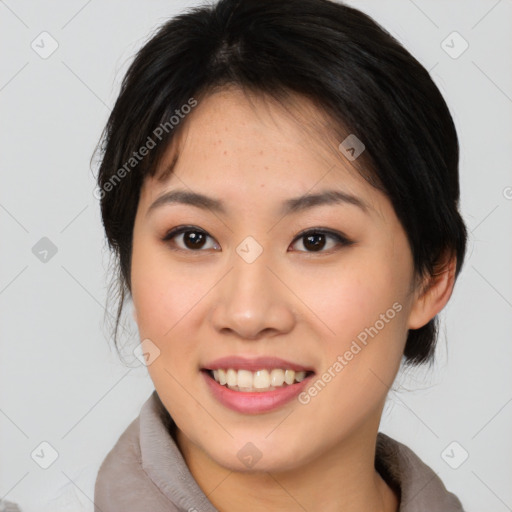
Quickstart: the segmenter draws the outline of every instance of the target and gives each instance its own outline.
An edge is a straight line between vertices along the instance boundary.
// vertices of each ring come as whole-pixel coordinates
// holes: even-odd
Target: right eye
[[[200,250],[205,248],[205,241],[209,238],[214,239],[204,231],[194,226],[179,226],[170,230],[162,239],[162,240],[170,245],[172,250],[176,250],[188,252],[200,252]],[[206,247],[206,249],[220,249],[220,247],[217,243],[216,247]],[[176,248],[172,246],[178,246]]]

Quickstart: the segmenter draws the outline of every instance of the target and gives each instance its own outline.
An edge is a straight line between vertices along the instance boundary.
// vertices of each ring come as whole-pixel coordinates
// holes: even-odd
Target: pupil
[[[325,235],[321,233],[316,233],[318,234],[309,235],[306,237],[306,241],[304,244],[307,249],[312,249],[314,250],[323,248],[325,244]],[[320,238],[320,241],[317,239]]]
[[[186,232],[185,233],[184,240],[187,247],[192,249],[200,247],[204,244],[204,237],[202,233],[201,233],[190,231]]]

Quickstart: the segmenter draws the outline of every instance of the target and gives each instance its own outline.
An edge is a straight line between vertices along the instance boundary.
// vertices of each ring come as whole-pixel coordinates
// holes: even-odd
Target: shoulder
[[[400,496],[400,512],[418,512],[434,510],[443,510],[443,512],[465,512],[458,498],[447,490],[443,483],[436,473],[419,458],[410,448],[380,432],[377,437],[376,460],[375,465],[377,470],[390,486],[396,489]]]
[[[98,471],[95,483],[94,494],[95,512],[138,512],[142,510],[151,510],[155,512],[173,512],[178,510],[158,489],[143,467],[140,442],[140,415],[129,424],[129,425],[121,435],[115,445],[107,454]],[[141,412],[150,405],[153,400],[153,394],[143,406]]]

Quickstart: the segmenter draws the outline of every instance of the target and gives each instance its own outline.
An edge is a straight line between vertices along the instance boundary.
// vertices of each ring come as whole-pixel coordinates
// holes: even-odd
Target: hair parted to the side
[[[114,339],[117,348],[119,322],[125,300],[130,294],[130,274],[133,226],[142,184],[147,176],[154,176],[161,157],[184,123],[171,121],[186,114],[185,104],[191,106],[216,88],[230,85],[280,100],[295,94],[310,99],[343,131],[354,134],[365,144],[365,150],[357,160],[358,171],[388,196],[409,239],[417,277],[435,274],[446,254],[457,256],[456,278],[460,272],[465,256],[467,231],[459,211],[459,149],[456,129],[445,101],[425,68],[389,33],[367,15],[354,8],[329,0],[221,0],[215,3],[193,8],[167,21],[139,51],[124,77],[119,95],[100,140],[101,161],[97,178],[104,229],[115,260],[114,285],[110,289],[118,300]],[[437,316],[423,327],[409,332],[404,354],[407,363],[416,364],[432,360],[437,337],[438,321]],[[127,167],[134,151],[155,142],[144,158]]]

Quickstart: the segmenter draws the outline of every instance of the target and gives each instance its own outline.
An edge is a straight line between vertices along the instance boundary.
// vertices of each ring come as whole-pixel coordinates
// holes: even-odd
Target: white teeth
[[[305,379],[306,373],[307,372],[302,371],[300,372],[296,372],[295,376],[295,380],[298,382],[300,382]]]
[[[245,388],[250,389],[253,385],[253,376],[251,372],[246,370],[239,370],[238,373],[238,387],[241,388]]]
[[[252,383],[255,388],[260,389],[264,389],[269,387],[270,383],[270,376],[268,371],[266,370],[261,370],[254,373],[253,381]]]
[[[284,376],[285,381],[287,385],[293,384],[295,377],[295,371],[291,370],[286,370]]]
[[[253,372],[246,370],[235,370],[231,369],[217,369],[212,371],[213,377],[219,384],[225,385],[230,389],[238,391],[250,392],[259,391],[268,391],[285,385],[289,385],[303,381],[306,376],[306,371],[301,371],[297,372],[289,369],[274,369],[270,370],[264,369]]]
[[[226,377],[226,373],[223,369],[219,369],[218,371],[217,369],[218,375],[218,381],[221,385],[225,385],[227,381]],[[215,377],[215,372],[214,374],[214,379]],[[217,378],[216,379],[217,381]]]
[[[226,379],[228,387],[233,387],[238,385],[238,380],[237,373],[236,371],[232,369],[228,369],[226,372]]]
[[[283,385],[285,379],[284,378],[284,371],[280,369],[273,369],[271,372],[270,377],[271,385],[275,387],[278,387]]]

